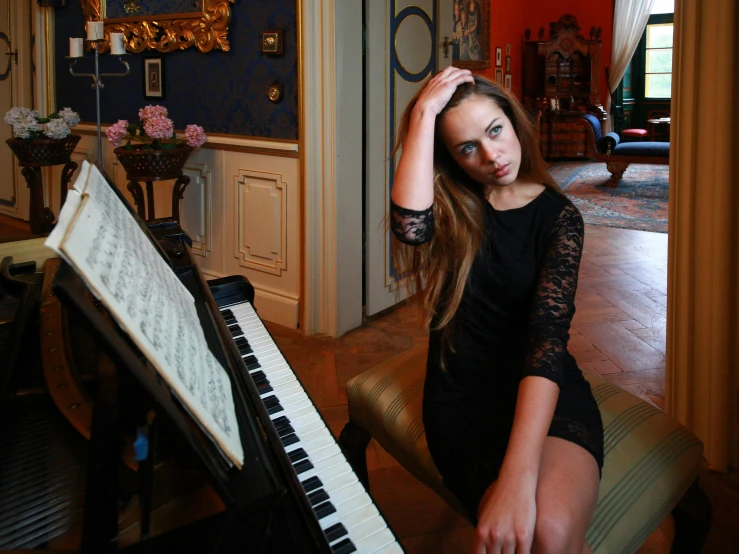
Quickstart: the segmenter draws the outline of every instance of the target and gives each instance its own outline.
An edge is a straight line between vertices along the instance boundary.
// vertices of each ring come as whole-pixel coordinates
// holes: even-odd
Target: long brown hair
[[[471,267],[484,239],[484,207],[489,189],[471,179],[454,160],[440,137],[440,122],[448,111],[474,96],[489,98],[501,109],[511,122],[521,146],[521,160],[519,176],[531,181],[542,183],[558,191],[558,186],[546,170],[546,165],[540,153],[536,129],[527,112],[515,96],[483,77],[475,76],[474,83],[465,83],[459,86],[442,112],[437,116],[434,138],[434,205],[435,231],[431,241],[419,246],[410,246],[394,240],[395,259],[400,273],[406,276],[405,282],[410,295],[423,290],[423,309],[427,325],[433,324],[432,330],[443,330],[444,341],[453,348],[449,325],[460,304]],[[420,90],[406,108],[400,122],[396,152],[402,145],[408,132],[411,114],[419,95]]]

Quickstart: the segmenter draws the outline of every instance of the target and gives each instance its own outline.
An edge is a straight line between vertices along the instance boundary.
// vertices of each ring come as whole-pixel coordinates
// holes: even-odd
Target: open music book
[[[244,458],[229,376],[208,348],[192,296],[164,260],[126,207],[111,188],[97,167],[85,161],[60,213],[58,223],[44,244],[60,255],[80,276],[93,294],[103,303],[117,323],[128,335],[168,385],[181,403],[233,464],[241,469]]]

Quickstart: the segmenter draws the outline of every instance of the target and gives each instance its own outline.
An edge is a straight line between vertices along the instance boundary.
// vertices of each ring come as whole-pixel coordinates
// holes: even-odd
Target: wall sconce
[[[282,55],[284,46],[284,31],[265,31],[262,35],[262,53],[273,55]]]
[[[279,83],[273,83],[267,90],[267,95],[270,101],[276,104],[282,101],[283,95],[283,89]]]

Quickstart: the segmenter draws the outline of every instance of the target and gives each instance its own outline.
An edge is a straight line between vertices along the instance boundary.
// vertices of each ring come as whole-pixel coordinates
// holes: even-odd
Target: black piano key
[[[250,347],[250,346],[239,347],[239,351],[242,357],[242,358],[248,355],[253,353],[253,351]]]
[[[329,500],[329,496],[325,489],[319,489],[309,494],[308,495],[308,499],[312,507],[316,508],[315,507],[320,504]]]
[[[294,434],[295,432],[294,428],[288,423],[287,425],[282,427],[278,429],[277,430],[279,437],[282,438],[290,434]]]
[[[308,456],[303,448],[299,448],[287,454],[292,464],[294,464],[299,461],[308,457]]]
[[[232,325],[237,323],[237,319],[232,315],[230,316],[224,316],[224,320],[226,321],[227,325]]]
[[[349,554],[356,551],[357,549],[356,547],[348,537],[335,545],[332,548],[334,554]]]
[[[238,324],[236,325],[228,327],[231,334],[233,338],[244,334],[242,330]]]
[[[246,338],[242,336],[243,337],[238,337],[234,339],[235,344],[240,348],[246,348],[250,346],[247,339]]]
[[[293,467],[298,475],[314,467],[308,458],[297,463]]]
[[[302,486],[306,493],[308,493],[318,488],[323,486],[322,480],[316,476],[314,476],[300,483]]]
[[[258,387],[258,391],[260,395],[260,396],[266,394],[270,392],[273,392],[274,389],[268,384],[264,384],[264,385]]]
[[[285,416],[281,416],[277,418],[275,418],[272,422],[273,426],[279,431],[283,428],[288,427],[292,428],[290,424],[290,420]]]
[[[229,309],[224,309],[226,310],[222,310],[221,312],[224,317],[233,317],[233,312]]]
[[[275,395],[271,395],[262,399],[264,404],[267,409],[267,412],[271,415],[283,411],[283,408],[279,402],[279,401]]]
[[[294,433],[284,436],[286,437],[281,438],[281,441],[284,447],[287,447],[300,441],[299,440],[299,439],[295,433]]]
[[[324,532],[327,538],[330,544],[343,536],[349,534],[343,524],[339,522],[327,528]]]
[[[257,359],[254,355],[250,355],[244,358],[243,358],[246,365],[249,370],[255,369],[261,367]]]
[[[262,382],[267,381],[267,378],[263,371],[260,370],[255,372],[251,374],[252,379],[256,385],[258,385]]]
[[[334,506],[330,501],[326,501],[313,508],[319,520],[331,514],[336,512],[336,508]]]

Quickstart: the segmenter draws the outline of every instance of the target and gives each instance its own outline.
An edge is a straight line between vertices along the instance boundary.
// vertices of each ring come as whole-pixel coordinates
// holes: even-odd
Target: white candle
[[[78,58],[83,56],[83,38],[69,38],[69,58]]]
[[[87,40],[102,40],[104,37],[104,21],[87,21]]]
[[[121,55],[125,54],[124,33],[110,33],[110,48],[111,54],[116,55]]]

